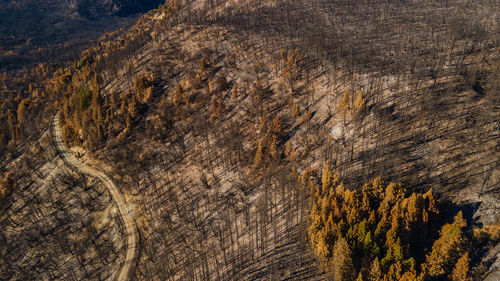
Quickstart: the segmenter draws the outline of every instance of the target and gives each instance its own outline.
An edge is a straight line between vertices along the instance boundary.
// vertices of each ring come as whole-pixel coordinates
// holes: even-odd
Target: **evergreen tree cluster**
[[[338,174],[332,173],[327,163],[325,164],[321,176],[321,183],[316,183],[311,171],[307,170],[299,179],[300,187],[309,189],[312,197],[312,208],[308,233],[308,237],[315,252],[323,261],[336,280],[367,280],[371,281],[388,280],[469,280],[469,258],[466,249],[466,236],[464,230],[467,224],[460,211],[455,217],[453,222],[443,225],[437,234],[440,223],[438,204],[431,190],[423,194],[414,192],[410,194],[401,184],[393,183],[386,184],[379,177],[356,189],[346,189]],[[432,244],[428,242],[438,237]]]
[[[69,145],[82,145],[87,149],[94,150],[107,140],[127,133],[131,128],[132,124],[137,121],[140,111],[152,100],[154,92],[155,78],[152,74],[148,73],[135,76],[133,82],[133,87],[120,95],[114,94],[105,95],[101,92],[100,77],[92,68],[92,64],[88,63],[79,69],[69,70],[58,78],[54,84],[54,90],[64,93],[58,106],[60,110],[63,127],[63,137]]]

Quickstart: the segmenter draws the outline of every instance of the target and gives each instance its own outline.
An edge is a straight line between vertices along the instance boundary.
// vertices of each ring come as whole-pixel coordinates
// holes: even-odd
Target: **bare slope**
[[[86,65],[80,69],[66,69],[61,76],[65,84],[54,88],[61,114],[62,134],[71,146],[86,148],[86,156],[101,160],[134,207],[141,242],[135,278],[139,280],[320,280],[325,278],[322,268],[307,244],[305,232],[310,206],[306,191],[297,188],[296,179],[308,167],[320,167],[327,160],[348,187],[357,186],[379,175],[387,181],[400,181],[409,189],[434,190],[438,196],[454,199],[474,226],[498,223],[500,156],[499,137],[499,41],[498,7],[489,1],[477,1],[473,6],[461,1],[311,1],[181,1],[180,7],[146,15],[134,27],[85,53]],[[477,279],[483,278],[492,261],[479,259],[489,249],[477,249],[473,263]],[[490,258],[499,250],[491,249]]]
[[[297,171],[329,161],[347,186],[356,186],[378,175],[389,181],[400,181],[410,189],[433,190],[441,196],[451,198],[463,206],[468,219],[479,224],[497,223],[500,217],[497,210],[499,170],[498,129],[499,112],[495,70],[498,66],[498,35],[494,8],[486,2],[478,3],[475,10],[457,10],[465,4],[457,1],[452,4],[429,2],[407,3],[378,1],[371,3],[319,1],[257,1],[250,4],[242,2],[194,1],[176,11],[164,10],[165,16],[150,14],[133,30],[138,32],[122,48],[93,50],[103,58],[75,75],[73,89],[90,89],[95,101],[79,111],[71,96],[61,102],[67,141],[85,147],[96,157],[112,166],[130,192],[138,207],[138,224],[143,240],[141,256],[136,273],[136,278],[225,280],[244,279],[304,279],[321,278],[321,271],[304,241],[304,231],[309,205],[305,192],[296,189]],[[474,265],[480,265],[479,255],[487,249],[478,249]]]

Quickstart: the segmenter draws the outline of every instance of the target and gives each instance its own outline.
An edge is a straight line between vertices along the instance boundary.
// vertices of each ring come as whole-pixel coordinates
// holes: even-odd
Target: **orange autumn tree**
[[[345,187],[338,174],[332,173],[327,162],[321,174],[321,181],[314,179],[309,169],[298,179],[300,186],[308,186],[312,197],[312,207],[308,235],[311,244],[315,252],[325,264],[336,280],[438,280],[444,280],[467,280],[468,260],[464,246],[465,237],[462,231],[467,224],[459,212],[453,223],[444,225],[439,232],[440,236],[429,251],[425,252],[421,241],[429,241],[438,231],[439,220],[437,204],[431,189],[425,193],[410,193],[400,183],[384,183],[379,177],[356,189],[349,189]]]

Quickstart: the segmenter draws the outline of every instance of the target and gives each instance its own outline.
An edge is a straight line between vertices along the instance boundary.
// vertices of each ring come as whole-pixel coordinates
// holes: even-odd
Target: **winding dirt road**
[[[65,162],[70,166],[80,172],[96,178],[100,180],[108,190],[117,206],[125,231],[125,235],[127,236],[126,251],[126,255],[118,276],[116,280],[121,281],[130,280],[133,275],[138,256],[138,235],[135,222],[130,215],[127,209],[126,203],[121,193],[111,179],[101,172],[90,167],[76,159],[67,149],[63,140],[59,123],[59,114],[56,114],[53,120],[53,126],[52,126],[54,138],[57,150]]]

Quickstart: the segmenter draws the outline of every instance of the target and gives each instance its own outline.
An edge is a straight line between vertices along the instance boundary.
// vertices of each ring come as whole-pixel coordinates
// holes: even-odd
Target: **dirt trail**
[[[53,133],[57,151],[59,152],[63,160],[70,166],[80,172],[99,179],[109,191],[118,208],[120,217],[124,226],[126,237],[127,235],[126,255],[118,276],[116,280],[121,281],[130,280],[133,275],[138,256],[138,235],[135,222],[130,215],[127,209],[126,203],[121,193],[111,179],[101,172],[90,167],[76,159],[67,149],[63,140],[59,123],[59,116],[57,113],[53,120]]]

